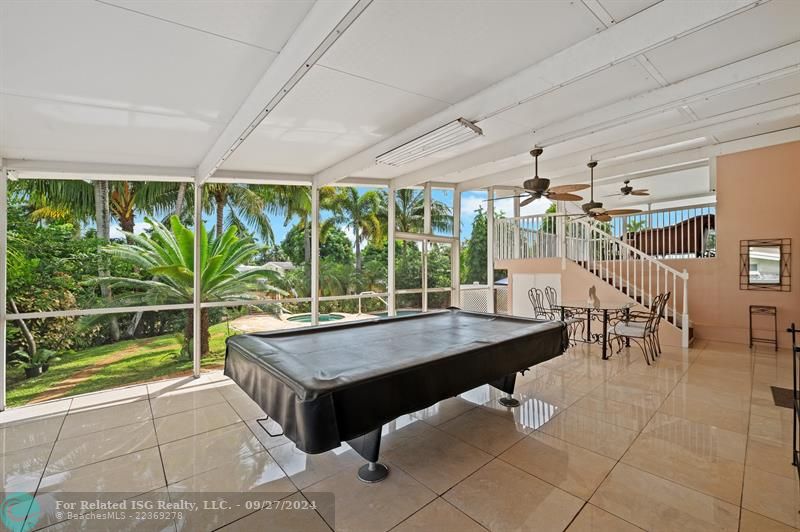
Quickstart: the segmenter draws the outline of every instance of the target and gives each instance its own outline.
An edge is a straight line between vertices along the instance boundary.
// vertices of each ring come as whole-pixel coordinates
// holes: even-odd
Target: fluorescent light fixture
[[[459,118],[382,154],[376,157],[376,163],[394,166],[401,166],[483,135],[482,129],[464,118]]]
[[[682,141],[655,147],[638,151],[615,157],[604,159],[604,162],[616,161],[648,155],[652,155],[665,152],[674,151],[680,148],[686,148],[690,146],[700,145],[707,141],[707,137],[698,137]]]

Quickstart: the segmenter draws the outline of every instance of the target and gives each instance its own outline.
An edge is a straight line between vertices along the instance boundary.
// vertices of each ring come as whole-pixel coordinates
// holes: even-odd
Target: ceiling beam
[[[484,164],[524,154],[535,145],[547,147],[679,108],[690,103],[708,99],[772,79],[787,76],[800,71],[800,41],[798,41],[706,72],[665,87],[658,88],[543,127],[532,133],[521,134],[467,153],[394,178],[393,184],[398,187],[462,171]]]
[[[369,5],[373,0],[344,0],[330,1],[318,0],[289,39],[277,57],[248,95],[200,163],[197,169],[197,178],[201,182],[210,177],[294,87]]]
[[[314,178],[319,185],[329,184],[375,164],[375,157],[459,117],[475,120],[483,120],[565,85],[574,82],[678,38],[696,31],[764,2],[748,0],[730,0],[726,2],[695,2],[689,10],[684,2],[665,0],[604,31],[595,34],[457,103],[378,143],[319,172]]]
[[[800,94],[707,118],[691,123],[655,131],[649,134],[641,134],[603,145],[591,145],[591,136],[587,137],[585,144],[591,146],[561,157],[540,162],[540,173],[554,181],[563,181],[565,176],[570,176],[583,171],[585,163],[590,159],[603,161],[657,147],[677,143],[702,136],[709,140],[699,144],[717,144],[714,135],[761,122],[767,122],[800,115]],[[474,178],[463,182],[464,189],[472,189],[516,183],[532,176],[531,163],[527,163],[506,170]],[[676,147],[672,152],[686,151]],[[611,165],[620,163],[609,161]]]
[[[62,161],[48,161],[24,159],[4,159],[5,164],[9,171],[13,172],[16,178],[35,179],[86,179],[92,176],[101,176],[106,180],[133,180],[192,181],[195,169],[191,168],[169,167],[84,162]]]

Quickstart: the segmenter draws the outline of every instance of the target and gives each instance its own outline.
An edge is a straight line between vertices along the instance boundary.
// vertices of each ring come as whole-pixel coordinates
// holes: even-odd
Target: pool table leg
[[[389,475],[389,468],[385,465],[378,462],[382,427],[380,427],[368,433],[347,442],[358,454],[369,462],[358,469],[358,479],[367,483],[375,483],[383,480]]]

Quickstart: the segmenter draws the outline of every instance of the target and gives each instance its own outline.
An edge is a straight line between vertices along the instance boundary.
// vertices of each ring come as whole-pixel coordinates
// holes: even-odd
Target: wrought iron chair
[[[563,309],[564,320],[568,325],[570,341],[573,346],[577,342],[573,339],[577,337],[579,327],[582,335],[583,335],[585,328],[583,317],[578,317],[577,313],[568,309]],[[555,317],[552,319],[559,319],[562,313],[562,309],[558,304],[558,295],[556,289],[550,286],[546,286],[544,292],[551,314]]]
[[[627,341],[631,340],[639,346],[648,365],[650,365],[651,358],[654,362],[657,355],[656,324],[661,311],[666,294],[659,294],[654,298],[649,312],[632,312],[614,325],[609,333],[609,342],[615,340],[619,343],[618,354]]]
[[[544,306],[544,293],[540,289],[533,287],[528,292],[528,296],[534,310],[534,314],[535,318],[553,320],[556,318],[552,311],[548,309]]]

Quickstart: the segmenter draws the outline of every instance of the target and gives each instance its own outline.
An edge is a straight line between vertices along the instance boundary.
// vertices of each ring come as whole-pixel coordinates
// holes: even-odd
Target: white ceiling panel
[[[0,19],[0,70],[3,74],[0,91],[10,94],[33,96],[52,100],[226,122],[276,56],[271,52],[96,2],[74,0],[69,2],[4,2]]]
[[[600,0],[600,3],[612,17],[614,21],[618,23],[653,5],[658,3],[662,0]]]
[[[603,202],[607,208],[620,207],[631,207],[635,205],[644,205],[680,196],[699,195],[710,192],[709,170],[707,166],[632,179],[630,185],[637,189],[645,189],[650,192],[650,196],[636,196],[621,197],[616,195],[624,184],[622,179],[617,182],[598,185],[595,189],[595,198]],[[588,192],[584,194],[588,197]]]
[[[770,101],[800,93],[800,74],[796,74],[748,86],[738,90],[721,94],[715,97],[699,102],[692,103],[691,107],[699,117],[704,118],[765,102]]]
[[[376,0],[321,60],[321,64],[396,87],[452,103],[459,101],[574,43],[591,35],[599,29],[599,23],[581,2],[557,0],[520,1]]]
[[[730,141],[762,134],[796,127],[800,127],[800,106],[798,106],[794,115],[775,120],[765,121],[758,121],[746,127],[737,128],[718,133],[715,133],[715,137],[721,142]]]
[[[105,3],[116,5],[149,16],[154,17],[264,48],[278,53],[313,5],[315,0],[206,0],[191,3],[190,9],[187,9],[187,0],[105,0]]]
[[[0,152],[4,157],[106,163],[189,167],[197,164],[197,154],[208,149],[224,126],[190,117],[171,116],[5,95],[0,95]]]
[[[629,60],[556,90],[504,112],[499,116],[503,118],[535,129],[629,97],[659,87],[658,82],[652,78],[640,64],[633,60]]]
[[[674,82],[706,71],[795,41],[800,40],[800,0],[773,0],[764,4],[677,40],[645,54],[669,82]]]
[[[314,173],[351,154],[375,143],[444,108],[444,103],[338,72],[316,65],[224,164],[223,168],[233,170],[255,170],[279,172]]]

